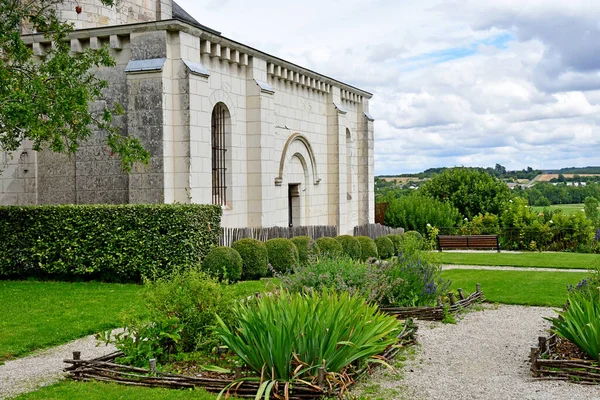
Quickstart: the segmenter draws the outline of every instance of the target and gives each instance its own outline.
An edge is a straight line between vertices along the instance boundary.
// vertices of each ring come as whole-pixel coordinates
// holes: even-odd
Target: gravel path
[[[527,271],[550,272],[561,272],[582,273],[586,273],[590,271],[586,269],[569,269],[547,268],[523,267],[499,266],[458,265],[442,265],[442,270],[458,270],[456,269],[465,270],[491,270],[514,271]]]
[[[114,345],[107,346],[103,345],[96,347],[97,341],[92,335],[61,346],[37,352],[29,356],[10,361],[6,361],[4,365],[0,365],[0,399],[12,397],[19,394],[36,390],[41,387],[55,383],[64,377],[63,369],[67,366],[62,359],[72,358],[72,351],[81,351],[81,357],[87,359],[101,356],[115,351]]]
[[[485,305],[484,311],[469,312],[457,325],[419,322],[418,340],[421,348],[413,359],[406,362],[402,371],[403,379],[380,372],[378,379],[379,385],[395,395],[384,398],[405,398],[419,400],[449,399],[522,400],[585,400],[600,399],[600,387],[550,381],[535,381],[530,377],[528,358],[530,348],[537,343],[537,337],[544,334],[549,324],[542,318],[556,314],[549,308],[500,305],[497,309],[490,305]]]

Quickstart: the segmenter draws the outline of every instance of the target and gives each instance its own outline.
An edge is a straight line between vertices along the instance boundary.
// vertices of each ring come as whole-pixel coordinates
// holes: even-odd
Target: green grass
[[[21,356],[35,349],[59,344],[104,330],[116,327],[121,313],[125,311],[143,311],[143,304],[139,294],[141,287],[136,285],[93,283],[76,283],[25,281],[0,281],[0,315],[4,316],[0,321],[0,360]]]
[[[572,253],[540,253],[536,252],[518,253],[501,253],[483,252],[473,253],[443,252],[441,253],[432,253],[433,260],[442,264],[467,265],[500,266],[527,267],[569,269],[589,269],[600,265],[600,255],[594,254]]]
[[[146,310],[141,296],[142,286],[130,284],[81,283],[24,281],[0,281],[0,315],[10,318],[0,318],[0,361],[24,355],[33,350],[60,344],[91,334],[118,327],[125,312],[129,315],[141,314]],[[274,286],[270,280],[242,282],[227,286],[226,293],[232,298],[246,297],[265,290]]]
[[[566,285],[575,285],[582,279],[589,275],[585,273],[572,273],[545,271],[509,271],[487,270],[449,270],[441,272],[443,277],[452,281],[452,289],[462,288],[468,293],[474,292],[476,283],[481,283],[481,288],[487,300],[491,302],[537,306],[544,306],[561,307],[565,302],[567,295]]]
[[[565,215],[572,215],[583,211],[580,210],[584,209],[584,204],[560,204],[558,205],[553,205],[545,207],[532,207],[532,211],[533,210],[537,212],[542,212],[546,209],[551,210],[556,210],[561,209]]]
[[[198,390],[179,390],[160,388],[149,388],[125,386],[121,385],[96,382],[86,382],[88,383],[69,381],[59,383],[16,398],[20,400],[67,400],[71,399],[76,400],[82,399],[91,400],[105,400],[116,399],[139,400],[178,400],[182,399],[205,400],[215,400],[217,396],[200,389]]]

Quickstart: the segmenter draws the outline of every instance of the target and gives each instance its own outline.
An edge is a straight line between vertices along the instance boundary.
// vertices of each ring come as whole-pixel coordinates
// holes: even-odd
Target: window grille
[[[214,108],[212,114],[211,139],[212,143],[212,203],[224,206],[227,202],[226,194],[227,190],[226,179],[226,144],[225,140],[227,116],[227,110],[223,103],[219,103]]]

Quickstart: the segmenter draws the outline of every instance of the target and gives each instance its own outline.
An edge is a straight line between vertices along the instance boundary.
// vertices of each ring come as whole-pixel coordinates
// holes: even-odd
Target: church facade
[[[231,40],[198,22],[171,0],[123,0],[111,9],[94,0],[78,0],[79,8],[75,12],[75,2],[66,0],[61,11],[63,18],[74,23],[76,28],[71,40],[72,51],[77,52],[90,47],[109,46],[117,66],[97,72],[110,83],[105,95],[107,103],[119,102],[126,112],[115,119],[123,133],[139,138],[152,155],[149,166],[137,166],[129,175],[123,172],[118,161],[108,153],[100,132],[82,146],[75,157],[47,152],[34,153],[26,144],[21,151],[6,159],[0,181],[0,204],[187,203],[220,204],[223,208],[222,225],[228,227],[255,227],[317,225],[336,225],[339,233],[350,233],[354,226],[374,222],[374,159],[373,120],[369,114],[370,93]],[[50,45],[39,35],[24,35],[37,57],[43,57]]]

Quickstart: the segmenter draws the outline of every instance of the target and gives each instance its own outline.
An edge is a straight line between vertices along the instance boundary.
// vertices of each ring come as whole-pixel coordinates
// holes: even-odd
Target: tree
[[[507,172],[505,167],[497,163],[496,164],[494,168],[494,169],[497,175],[505,175]]]
[[[479,214],[485,215],[487,213],[500,215],[503,209],[503,205],[511,198],[510,190],[507,185],[496,178],[484,172],[465,168],[453,168],[434,176],[420,188],[424,194],[442,201],[446,201],[450,203],[459,210],[462,215],[470,219]]]
[[[585,198],[584,207],[585,214],[587,218],[591,220],[595,227],[600,221],[600,213],[598,208],[600,205],[600,201],[594,197],[590,196]]]
[[[122,113],[121,107],[117,104],[100,107],[90,107],[93,103],[102,99],[102,92],[108,84],[94,75],[94,69],[114,66],[116,62],[110,57],[108,48],[91,49],[75,54],[71,52],[69,36],[73,29],[72,25],[60,20],[54,8],[65,0],[1,0],[0,5],[0,151],[9,152],[17,150],[24,140],[31,140],[36,151],[48,148],[53,151],[72,154],[76,152],[80,144],[93,135],[95,130],[107,132],[107,143],[112,155],[120,155],[124,170],[128,171],[135,162],[148,162],[149,154],[137,139],[120,135],[118,128],[113,125],[113,115]],[[45,56],[35,59],[32,51],[25,43],[21,35],[23,25],[36,32],[42,32],[53,44]],[[116,0],[101,0],[104,5],[113,6]]]

